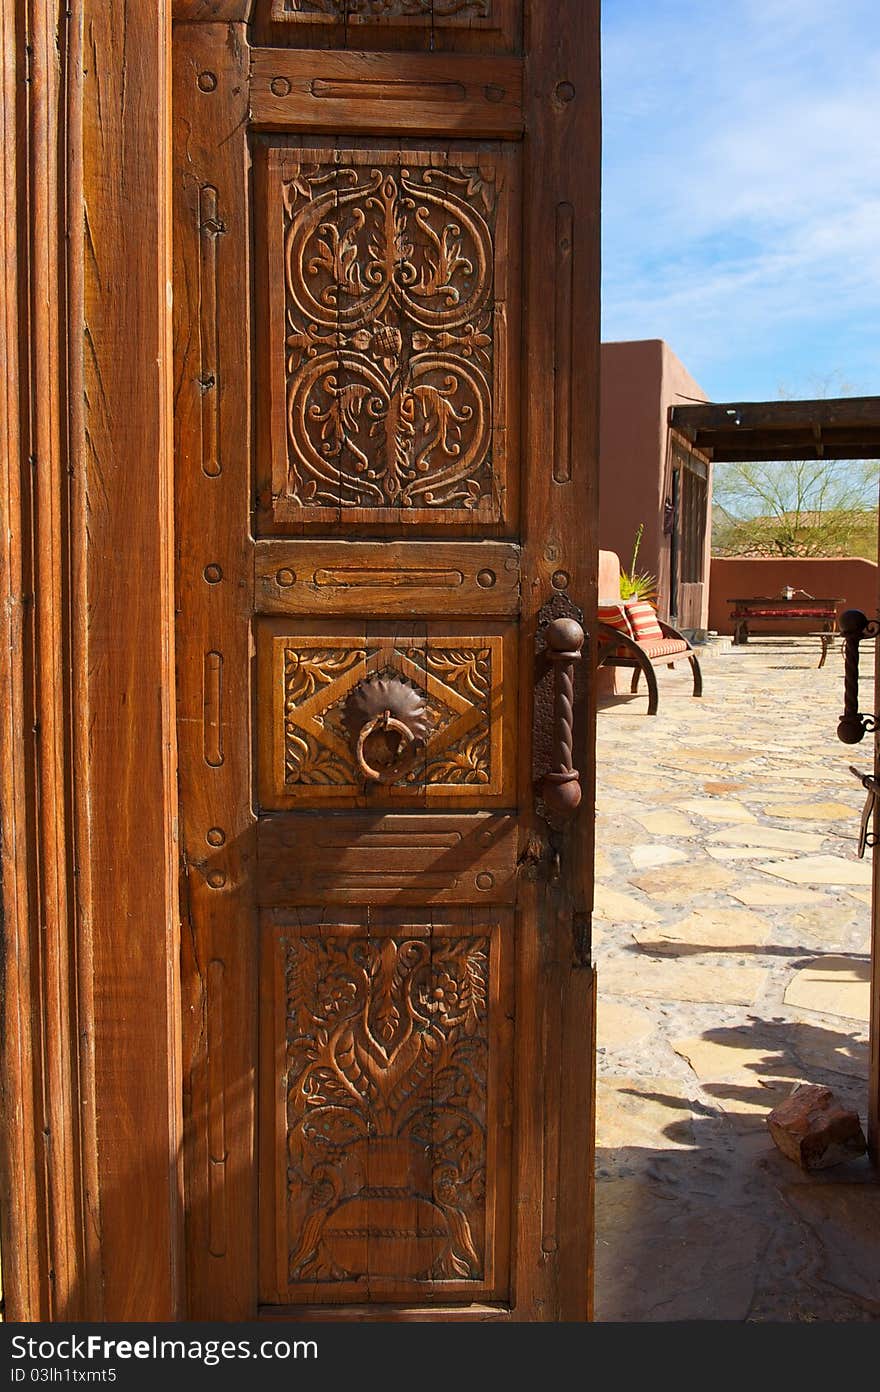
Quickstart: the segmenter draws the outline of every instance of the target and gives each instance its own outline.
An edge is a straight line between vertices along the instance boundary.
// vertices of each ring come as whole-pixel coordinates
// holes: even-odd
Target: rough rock
[[[865,1153],[866,1143],[857,1112],[842,1107],[829,1087],[805,1084],[796,1088],[794,1092],[769,1113],[767,1122],[773,1140],[782,1153],[808,1171],[824,1168]]]

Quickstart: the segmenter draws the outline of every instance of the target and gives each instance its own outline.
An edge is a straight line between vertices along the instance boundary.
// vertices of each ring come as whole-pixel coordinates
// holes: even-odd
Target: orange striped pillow
[[[663,638],[662,630],[659,625],[654,607],[646,601],[626,601],[624,606],[626,614],[630,622],[635,640],[640,643],[650,640]]]
[[[611,627],[631,638],[634,636],[632,627],[622,604],[618,603],[603,603],[599,602],[597,610],[597,616],[598,620],[607,624]]]

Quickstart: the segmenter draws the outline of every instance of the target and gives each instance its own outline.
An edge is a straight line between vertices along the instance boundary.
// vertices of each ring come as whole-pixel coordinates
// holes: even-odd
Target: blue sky
[[[603,0],[603,339],[664,338],[713,400],[773,399],[782,395],[880,394],[880,0]]]

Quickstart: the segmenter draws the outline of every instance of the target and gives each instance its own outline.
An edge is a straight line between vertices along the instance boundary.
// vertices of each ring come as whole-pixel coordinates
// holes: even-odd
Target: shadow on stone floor
[[[880,1185],[867,1161],[855,1161],[808,1175],[778,1153],[763,1132],[747,1133],[719,1150],[719,1121],[711,1116],[671,1123],[673,1138],[693,1149],[649,1150],[633,1146],[598,1151],[599,1170],[608,1176],[597,1185],[596,1318],[622,1322],[690,1320],[759,1321],[880,1321]],[[718,1153],[711,1164],[701,1152],[705,1146]]]
[[[637,942],[623,944],[620,951],[640,959],[678,957],[701,955],[710,957],[727,954],[741,955],[756,954],[763,956],[777,956],[791,958],[793,966],[805,965],[816,958],[818,948],[804,945],[788,946],[777,944],[719,944],[715,943],[701,944],[666,941],[661,939],[653,940],[647,937],[647,928]],[[864,965],[870,975],[870,955],[849,952],[848,957],[851,962]],[[845,968],[840,959],[834,959],[835,965],[826,969],[844,972]]]
[[[752,1016],[743,1025],[705,1029],[696,1040],[681,1043],[698,1064],[688,1098],[676,1079],[674,1092],[653,1080],[604,1074],[599,1084],[599,1146],[597,1152],[597,1318],[610,1321],[726,1320],[737,1321],[880,1321],[880,1177],[865,1158],[808,1174],[776,1151],[765,1125],[766,1112],[800,1081],[828,1083],[842,1102],[864,1112],[868,1050],[853,1030]],[[656,1144],[612,1144],[617,1135],[630,1141],[656,1137]]]
[[[766,1114],[800,1082],[825,1083],[866,1122],[870,867],[855,861],[855,840],[865,796],[846,769],[853,754],[836,741],[843,677],[838,646],[818,669],[819,640],[763,639],[713,655],[704,663],[704,698],[692,700],[687,673],[659,672],[659,716],[647,718],[645,697],[624,691],[604,702],[598,733],[597,901],[599,1010],[597,1168],[597,1314],[603,1321],[880,1321],[880,1182],[866,1159],[809,1175],[778,1152],[766,1126]],[[870,656],[865,653],[862,703],[870,709]]]

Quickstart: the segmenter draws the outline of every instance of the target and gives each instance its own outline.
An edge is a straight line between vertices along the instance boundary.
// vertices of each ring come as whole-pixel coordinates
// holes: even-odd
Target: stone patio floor
[[[659,671],[660,714],[647,718],[645,696],[604,702],[598,717],[597,849],[594,954],[598,969],[596,1317],[601,1320],[868,1321],[880,1319],[880,1185],[866,1158],[807,1174],[775,1149],[765,1115],[799,1081],[826,1083],[866,1121],[870,929],[870,857],[856,859],[863,792],[847,765],[870,768],[870,741],[850,749],[835,738],[844,681],[839,643],[818,670],[818,638],[757,638],[740,648],[721,640],[705,654],[703,700],[692,699],[689,668]],[[861,710],[871,710],[868,654],[863,654]]]

